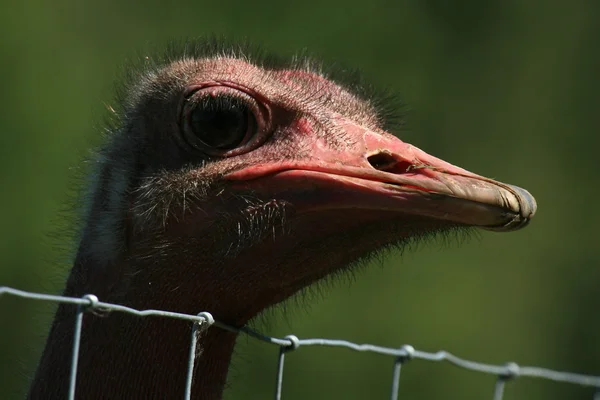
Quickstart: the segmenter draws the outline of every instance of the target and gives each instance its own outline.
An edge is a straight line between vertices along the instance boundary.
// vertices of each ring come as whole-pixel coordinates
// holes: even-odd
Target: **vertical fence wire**
[[[204,320],[193,322],[191,333],[191,337],[189,351],[187,370],[184,397],[185,400],[191,400],[191,395],[194,369],[197,352],[197,344],[200,333],[200,329],[205,325],[209,326],[213,324],[214,320],[211,314],[207,312],[202,312],[197,315]]]
[[[76,383],[80,348],[82,327],[83,325],[83,315],[87,310],[96,306],[100,300],[94,295],[90,294],[83,296],[83,300],[87,300],[88,304],[77,304],[73,340],[73,346],[71,358],[71,367],[69,381],[68,400],[75,400]]]
[[[77,305],[77,314],[76,314],[73,340],[73,346],[71,362],[71,366],[69,382],[68,400],[75,400],[76,381],[78,365],[79,354],[81,335],[83,321],[84,307],[83,305]]]
[[[281,400],[282,392],[283,378],[283,374],[285,358],[286,349],[283,345],[279,348],[279,352],[277,366],[276,382],[275,389],[275,400]]]
[[[399,395],[399,388],[401,368],[403,364],[413,358],[415,354],[415,350],[413,346],[409,345],[403,345],[400,349],[401,354],[396,357],[393,368],[392,381],[392,385],[390,397],[391,400],[397,400]]]
[[[191,400],[191,390],[193,378],[193,374],[195,362],[197,351],[198,332],[200,327],[198,322],[194,322],[192,326],[191,337],[188,360],[186,380],[185,386],[184,397],[185,400]]]
[[[501,400],[503,399],[504,391],[506,380],[503,376],[499,376],[496,381],[494,391],[493,400]]]
[[[392,380],[392,385],[390,399],[393,400],[398,400],[399,388],[400,375],[401,371],[401,367],[404,361],[403,357],[397,357],[394,363],[393,369]]]
[[[300,340],[294,335],[288,335],[283,339],[287,342],[279,346],[279,351],[277,369],[276,381],[275,394],[275,400],[281,400],[282,395],[283,375],[285,359],[285,354],[290,351],[296,350],[300,345]]]
[[[518,377],[521,371],[521,369],[518,364],[512,362],[505,364],[505,371],[498,375],[495,385],[494,391],[494,395],[493,400],[502,400],[504,395],[505,386],[507,381],[514,379]]]

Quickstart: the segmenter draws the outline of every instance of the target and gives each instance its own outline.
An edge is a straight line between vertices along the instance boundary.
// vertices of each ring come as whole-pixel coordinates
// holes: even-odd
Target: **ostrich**
[[[252,57],[244,50],[234,50],[212,43],[193,43],[151,65],[148,59],[142,72],[132,76],[120,101],[119,116],[98,155],[87,215],[76,256],[64,292],[67,296],[97,295],[101,300],[142,309],[151,308],[194,314],[205,310],[224,323],[241,327],[267,307],[277,304],[314,282],[344,270],[378,250],[428,235],[464,227],[476,227],[497,231],[512,231],[526,226],[536,211],[535,199],[525,190],[474,174],[436,158],[388,133],[390,113],[376,100],[364,94],[359,83],[337,83],[305,59],[284,63],[265,57]],[[183,396],[190,326],[185,322],[157,319],[140,319],[119,313],[84,316],[77,384],[78,399],[169,399]],[[67,393],[75,309],[63,304],[58,309],[29,394],[29,399],[63,399]],[[221,399],[237,334],[219,329],[202,330],[191,392],[200,399]]]

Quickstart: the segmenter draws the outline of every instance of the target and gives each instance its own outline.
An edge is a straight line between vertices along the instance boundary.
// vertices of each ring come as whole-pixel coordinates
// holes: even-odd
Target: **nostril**
[[[397,160],[390,154],[386,152],[378,152],[378,153],[371,155],[367,157],[367,161],[369,162],[372,167],[378,170],[386,171],[393,167],[397,164]]]
[[[409,172],[413,167],[413,165],[407,161],[401,160],[396,159],[393,155],[386,151],[381,151],[367,157],[367,160],[372,167],[380,171],[388,172],[393,173],[400,174]]]

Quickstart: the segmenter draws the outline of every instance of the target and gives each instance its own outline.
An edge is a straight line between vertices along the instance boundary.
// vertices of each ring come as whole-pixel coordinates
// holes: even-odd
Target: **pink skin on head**
[[[315,135],[311,121],[300,117],[292,127],[299,134],[295,140],[308,142],[310,157],[266,163],[259,163],[226,175],[226,179],[244,182],[243,186],[265,193],[286,193],[301,211],[343,208],[388,210],[430,217],[460,224],[473,225],[495,230],[513,230],[524,226],[535,213],[535,201],[529,193],[522,189],[483,177],[439,159],[387,133],[370,130],[340,116],[336,116],[331,120],[351,140],[351,144],[339,149],[333,148]],[[316,202],[294,201],[293,197],[303,191],[327,193],[327,202],[320,204]]]

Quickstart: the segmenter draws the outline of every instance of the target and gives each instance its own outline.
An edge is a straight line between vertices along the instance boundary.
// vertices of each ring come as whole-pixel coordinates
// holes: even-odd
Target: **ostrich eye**
[[[255,133],[257,124],[254,114],[250,111],[246,102],[238,97],[223,95],[205,96],[198,100],[187,116],[185,135],[188,141],[196,148],[205,146],[209,148],[224,151],[235,149]]]

